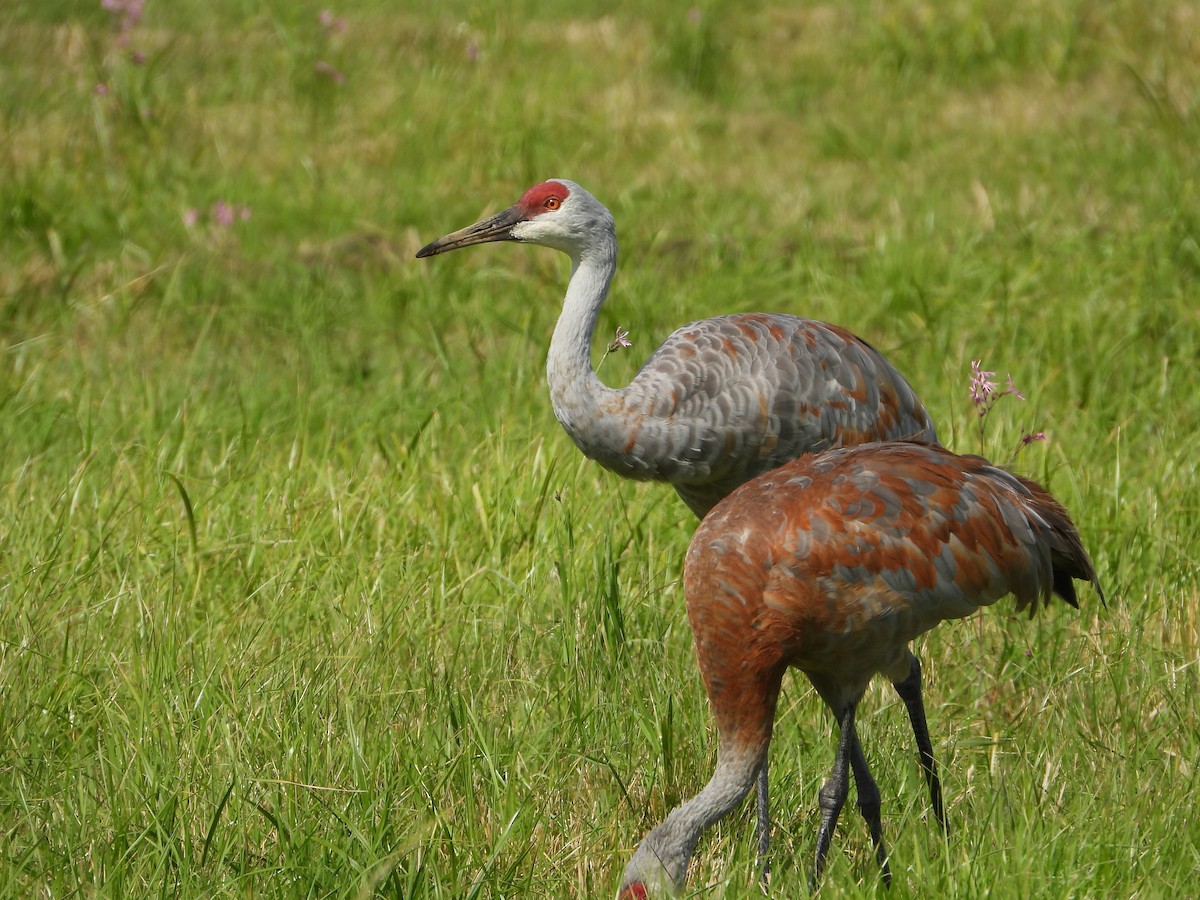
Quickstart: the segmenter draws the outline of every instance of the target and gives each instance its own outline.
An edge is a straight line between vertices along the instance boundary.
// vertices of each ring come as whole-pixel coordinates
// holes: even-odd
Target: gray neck
[[[683,888],[687,867],[699,838],[706,829],[726,815],[744,799],[754,782],[763,757],[754,751],[722,754],[712,779],[700,793],[671,812],[664,821],[647,835],[626,868],[624,875],[624,884],[640,881],[652,888],[673,893]]]
[[[615,235],[603,232],[599,239],[572,258],[572,272],[561,313],[552,337],[547,363],[547,378],[555,416],[577,444],[589,455],[590,442],[595,439],[594,431],[602,415],[602,410],[619,394],[600,382],[591,363],[591,344],[599,311],[606,297],[616,268],[617,248]]]

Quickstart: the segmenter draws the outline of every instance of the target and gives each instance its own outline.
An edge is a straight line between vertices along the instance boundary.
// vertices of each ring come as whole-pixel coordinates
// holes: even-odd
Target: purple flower
[[[235,213],[234,209],[230,204],[223,200],[218,200],[212,205],[210,213],[214,223],[222,227],[227,227],[233,224],[235,217]]]
[[[1015,461],[1021,450],[1033,443],[1039,442],[1049,443],[1049,439],[1044,432],[1024,433],[1016,446],[1009,460],[1009,464]]]
[[[131,30],[142,20],[144,0],[101,0],[102,9],[119,18],[116,24],[120,33],[119,42],[122,45],[128,44]]]
[[[980,416],[985,416],[987,409],[990,405],[989,400],[996,391],[996,384],[994,380],[996,372],[981,370],[981,360],[973,360],[971,364],[972,373],[969,388],[969,392]]]
[[[335,83],[340,84],[346,82],[346,76],[331,64],[323,60],[319,60],[314,66],[314,72],[331,80]]]
[[[244,205],[234,205],[222,199],[213,202],[207,212],[207,217],[213,226],[224,229],[232,226],[239,221],[245,222],[250,220],[252,214],[250,208]],[[191,207],[184,211],[182,218],[185,227],[190,229],[200,224],[203,215],[197,208]]]
[[[609,344],[607,348],[608,352],[614,352],[621,348],[626,348],[632,346],[632,342],[628,340],[629,332],[618,325],[614,339]]]
[[[139,22],[143,14],[144,0],[101,0],[101,7],[108,12],[122,17],[122,23],[128,22],[131,27]]]
[[[473,62],[478,60],[480,51],[477,43],[473,40],[468,42],[465,52],[468,59]]]
[[[971,364],[971,376],[969,386],[969,392],[978,415],[978,425],[980,453],[984,453],[984,437],[985,421],[992,408],[1001,397],[1011,395],[1024,402],[1025,396],[1017,387],[1011,374],[1007,373],[1007,383],[1004,391],[998,391],[995,379],[996,373],[982,369],[982,360],[973,360]],[[1035,432],[1023,435],[1009,462],[1013,461],[1021,449],[1036,441],[1049,442],[1044,432]]]
[[[322,10],[319,14],[318,19],[321,26],[327,35],[339,33],[345,30],[345,20],[337,16],[329,10]]]
[[[95,85],[94,89],[94,93],[99,96],[106,96],[109,92],[109,88],[108,84],[104,82],[100,82]]]

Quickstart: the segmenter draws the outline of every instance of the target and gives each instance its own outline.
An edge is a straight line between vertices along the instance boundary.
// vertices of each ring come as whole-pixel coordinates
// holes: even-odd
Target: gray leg
[[[770,823],[768,781],[768,762],[765,757],[757,778],[757,831],[758,835],[757,858],[760,869],[760,885],[765,891],[769,878],[769,859],[768,855],[770,836]]]
[[[810,890],[815,890],[824,867],[835,826],[848,795],[851,750],[856,741],[854,726],[854,704],[849,704],[839,717],[840,735],[833,767],[819,794],[819,803],[821,811],[821,822],[818,835],[814,865],[809,884]]]
[[[885,887],[890,887],[892,878],[888,861],[888,855],[882,838],[881,809],[881,797],[876,783],[869,771],[859,740],[855,734],[851,748],[851,765],[857,787],[858,807],[868,826]]]
[[[921,765],[929,788],[934,815],[943,829],[947,829],[941,788],[928,729],[922,696],[921,683],[921,665],[916,656],[910,653],[910,673],[903,681],[893,683],[895,688],[907,709],[917,743]]]

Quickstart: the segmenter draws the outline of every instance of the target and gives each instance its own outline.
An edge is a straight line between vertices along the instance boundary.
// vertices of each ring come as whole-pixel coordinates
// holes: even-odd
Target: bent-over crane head
[[[553,179],[535,185],[527,190],[516,204],[497,214],[431,242],[417,253],[417,258],[424,258],[472,245],[490,242],[511,241],[534,243],[554,248],[576,258],[599,240],[611,239],[615,232],[615,225],[608,210],[579,185],[564,179]]]

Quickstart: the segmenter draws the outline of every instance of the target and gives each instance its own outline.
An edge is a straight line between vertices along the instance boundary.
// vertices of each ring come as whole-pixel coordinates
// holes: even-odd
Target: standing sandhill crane
[[[432,242],[417,253],[422,258],[475,244],[498,241],[521,241],[556,248],[572,258],[572,275],[549,349],[547,375],[555,416],[585,455],[627,478],[670,482],[699,518],[740,484],[804,453],[878,440],[937,439],[930,417],[906,380],[870,345],[839,327],[786,315],[744,314],[705,319],[677,330],[652,354],[628,386],[616,390],[601,383],[589,360],[596,321],[616,269],[617,245],[613,216],[591,194],[570,180],[556,179],[531,186],[514,206],[494,216]]]
[[[634,900],[681,889],[691,855],[702,832],[742,801],[766,760],[782,677],[788,666],[802,670],[833,713],[841,731],[833,767],[819,794],[821,816],[811,885],[819,879],[852,772],[858,787],[858,806],[867,823],[885,884],[891,879],[882,833],[879,795],[855,731],[855,709],[876,672],[898,681],[907,677],[914,660],[907,644],[945,619],[962,618],[1012,592],[1019,610],[1048,603],[1052,592],[1077,608],[1073,579],[1089,581],[1100,590],[1095,571],[1068,513],[1043,487],[972,456],[958,456],[932,445],[881,442],[800,458],[738,489],[705,518],[691,541],[684,568],[685,594],[698,660],[719,733],[718,766],[708,785],[646,836],[625,870],[620,898]]]
[[[617,244],[611,212],[581,186],[563,178],[535,184],[511,208],[428,244],[416,254],[421,259],[482,242],[513,241],[539,244],[565,252],[573,262],[570,281],[549,349],[547,376],[555,416],[585,455],[627,478],[670,482],[698,518],[743,483],[802,454],[873,441],[915,439],[937,442],[930,416],[908,383],[873,347],[840,327],[788,315],[744,314],[705,319],[679,328],[651,355],[629,385],[615,390],[599,381],[589,357],[596,320],[616,270]],[[911,671],[895,684],[910,716],[936,816],[942,822],[943,811],[921,697],[919,665],[914,656]],[[760,776],[758,798],[759,853],[765,864],[770,834],[766,766]]]

